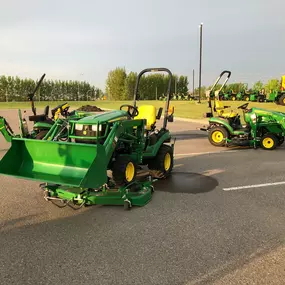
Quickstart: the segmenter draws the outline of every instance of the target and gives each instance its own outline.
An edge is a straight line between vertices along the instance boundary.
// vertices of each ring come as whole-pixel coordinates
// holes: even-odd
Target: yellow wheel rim
[[[168,171],[171,165],[171,156],[168,152],[165,156],[164,161],[164,167],[166,171]]]
[[[283,102],[285,105],[285,99],[284,97]]]
[[[220,131],[214,131],[212,134],[212,140],[216,143],[221,143],[223,141],[224,137],[222,132]]]
[[[232,97],[232,101],[235,101],[237,99],[234,97]]]
[[[134,178],[135,172],[135,168],[133,163],[131,162],[130,161],[127,165],[125,172],[125,175],[127,182],[133,181],[131,180]]]
[[[247,96],[246,101],[249,101],[249,98]]]
[[[264,138],[262,142],[263,146],[266,148],[272,148],[274,144],[274,140],[272,138],[268,137],[269,138]]]

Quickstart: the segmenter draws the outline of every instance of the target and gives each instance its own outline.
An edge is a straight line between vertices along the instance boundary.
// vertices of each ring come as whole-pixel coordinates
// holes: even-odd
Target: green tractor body
[[[37,114],[36,109],[34,103],[34,97],[42,82],[46,74],[43,74],[32,93],[28,94],[28,99],[31,103],[33,115],[29,117],[29,121],[33,123],[33,127],[31,131],[29,131],[27,122],[26,118],[22,116],[22,113],[20,109],[18,111],[18,116],[20,132],[19,134],[15,134],[7,122],[3,117],[0,117],[0,130],[2,134],[7,142],[11,142],[13,137],[17,137],[35,139],[43,139],[48,137],[48,133],[53,133],[54,130],[58,130],[58,125],[62,120],[59,119],[60,114],[65,120],[72,119],[79,119],[86,116],[90,115],[93,113],[74,110],[76,111],[69,112],[69,104],[66,102],[57,106],[51,110],[51,117],[49,117],[49,106],[45,107],[43,114]],[[67,139],[67,131],[62,130],[61,134],[60,139],[65,140]]]
[[[268,102],[275,102],[276,104],[285,106],[285,76],[284,74],[281,78],[281,85],[279,90],[271,90],[267,99]]]
[[[169,112],[170,91],[172,75],[168,69],[160,68],[156,69],[145,69],[138,76],[135,90],[134,105],[124,105],[118,110],[95,115],[80,117],[76,114],[67,120],[58,119],[42,140],[9,136],[12,145],[0,162],[0,173],[11,176],[44,182],[42,188],[46,194],[46,199],[60,201],[69,205],[98,204],[123,205],[128,208],[132,205],[142,206],[149,202],[153,189],[151,180],[165,178],[171,174],[173,163],[174,142],[171,142],[171,135],[167,127],[167,121],[173,121],[173,110]],[[161,117],[162,107],[157,112],[154,106],[148,105],[136,106],[136,102],[139,97],[138,88],[140,79],[143,74],[151,71],[166,71],[170,74],[163,126],[158,130],[155,122]],[[147,165],[150,181],[139,182],[136,176],[138,168]],[[61,141],[60,136],[63,129],[66,141]],[[10,135],[9,128],[6,135]],[[108,171],[112,173],[111,178]],[[126,106],[128,110],[123,110]]]
[[[243,110],[243,118],[246,125],[242,125],[240,115],[233,111],[229,111],[225,110],[230,106],[223,106],[222,102],[215,98],[209,98],[209,108],[212,110],[204,116],[209,117],[209,126],[199,129],[208,132],[208,136],[210,143],[216,146],[222,146],[229,145],[261,147],[269,150],[274,149],[282,144],[284,140],[285,128],[285,113],[271,111],[259,108],[254,108],[248,109],[247,107],[249,103],[245,103],[238,108]],[[229,73],[225,71],[221,73],[220,78],[225,73]],[[216,112],[217,116],[212,115]]]

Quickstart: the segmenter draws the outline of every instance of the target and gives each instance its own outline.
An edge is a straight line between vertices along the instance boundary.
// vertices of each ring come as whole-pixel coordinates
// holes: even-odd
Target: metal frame
[[[136,83],[134,93],[134,107],[136,107],[136,101],[139,100],[139,83],[142,76],[144,74],[148,72],[167,72],[169,75],[169,79],[167,91],[167,97],[165,105],[165,113],[164,118],[163,127],[165,130],[167,125],[168,119],[168,115],[169,103],[171,98],[170,97],[172,78],[173,77],[171,72],[169,69],[165,68],[149,68],[142,70],[138,75],[136,81]]]

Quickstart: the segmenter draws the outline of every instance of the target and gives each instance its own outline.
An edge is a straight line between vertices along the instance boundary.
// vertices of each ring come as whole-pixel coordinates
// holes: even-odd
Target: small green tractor
[[[245,103],[237,108],[243,110],[243,118],[246,124],[242,126],[240,115],[232,110],[228,111],[226,110],[230,106],[223,106],[223,103],[215,97],[209,97],[209,104],[210,112],[206,113],[205,117],[209,118],[209,125],[199,129],[208,132],[208,138],[211,144],[215,146],[226,146],[230,145],[241,146],[252,146],[255,148],[261,146],[263,149],[270,150],[274,149],[279,146],[284,142],[285,126],[285,113],[273,112],[258,108],[248,108],[249,103]],[[218,81],[218,79],[212,88],[213,90]],[[215,111],[218,116],[213,116]],[[224,71],[219,78],[227,71]]]
[[[152,181],[158,179],[164,179],[171,174],[174,162],[174,147],[175,141],[167,128],[167,122],[173,122],[174,108],[169,108],[172,73],[167,68],[155,68],[142,70],[138,75],[135,88],[133,105],[122,105],[119,110],[68,120],[62,120],[66,123],[57,129],[53,126],[48,135],[41,140],[27,138],[11,137],[11,147],[0,162],[0,173],[6,175],[33,180],[42,181],[41,187],[44,191],[46,200],[65,206],[80,208],[84,205],[100,204],[105,205],[124,205],[125,209],[130,209],[131,206],[142,206],[148,203],[152,196],[153,190]],[[136,106],[139,95],[139,83],[143,73],[152,72],[168,72],[169,78],[163,123],[162,128],[157,128],[156,123],[161,117],[164,108],[158,110],[152,105]],[[138,169],[143,170],[144,166],[147,170],[145,177],[150,178],[139,180],[137,174]],[[60,141],[58,135],[63,129],[69,133],[66,141]]]
[[[267,100],[269,102],[275,102],[276,104],[285,106],[285,76],[284,74],[281,78],[281,83],[280,90],[274,90],[269,93]]]
[[[20,134],[15,134],[14,132],[4,117],[0,116],[0,130],[6,141],[11,142],[12,137],[19,137],[35,139],[41,139],[48,138],[51,133],[58,130],[60,125],[64,124],[64,120],[58,120],[60,115],[65,119],[72,119],[81,118],[88,115],[90,115],[93,113],[79,111],[75,111],[69,112],[70,105],[66,102],[57,106],[51,110],[51,115],[49,118],[49,106],[45,107],[43,114],[37,114],[36,109],[34,103],[34,97],[36,93],[44,79],[45,75],[44,73],[36,85],[34,91],[27,95],[30,102],[33,115],[28,117],[29,121],[34,123],[31,131],[29,131],[27,122],[26,118],[22,116],[22,112],[19,108],[18,113],[18,118],[19,122]],[[67,131],[62,131],[57,137],[64,142],[67,138]]]

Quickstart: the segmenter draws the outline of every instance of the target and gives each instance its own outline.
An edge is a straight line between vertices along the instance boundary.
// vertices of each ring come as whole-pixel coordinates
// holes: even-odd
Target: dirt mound
[[[77,109],[78,111],[93,112],[103,112],[105,111],[100,108],[96,106],[86,105],[84,105]]]

